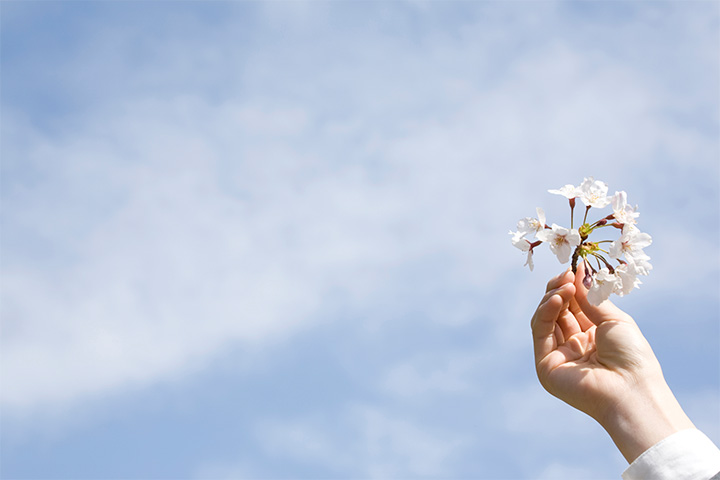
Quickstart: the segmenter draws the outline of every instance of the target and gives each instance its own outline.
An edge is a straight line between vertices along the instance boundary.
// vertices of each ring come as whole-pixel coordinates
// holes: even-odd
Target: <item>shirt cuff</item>
[[[647,450],[631,463],[622,475],[623,480],[709,480],[720,471],[720,451],[708,437],[697,429],[688,429],[676,433],[662,440]]]

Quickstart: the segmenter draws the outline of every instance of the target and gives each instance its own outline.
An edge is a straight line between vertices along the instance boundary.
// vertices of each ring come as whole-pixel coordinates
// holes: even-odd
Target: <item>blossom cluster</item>
[[[651,244],[652,239],[650,235],[639,230],[637,226],[637,206],[633,207],[627,203],[627,194],[623,191],[617,192],[611,197],[607,195],[608,185],[589,176],[578,186],[568,185],[548,192],[566,197],[570,205],[570,229],[554,224],[547,226],[544,210],[536,208],[537,218],[526,217],[518,222],[516,231],[510,231],[513,245],[527,254],[526,265],[533,271],[533,249],[546,242],[561,263],[571,262],[573,272],[577,271],[577,263],[581,258],[585,266],[584,285],[589,289],[588,299],[591,304],[598,305],[609,298],[610,294],[625,295],[641,284],[638,276],[648,274],[652,267],[643,249]],[[606,239],[590,242],[589,237],[597,230],[607,231],[608,226],[620,231],[620,236],[615,240]],[[613,213],[591,223],[587,219],[591,208],[600,209],[611,206]],[[574,211],[577,198],[586,206],[583,221],[579,228],[574,228]],[[617,266],[612,266],[611,260],[617,261]]]

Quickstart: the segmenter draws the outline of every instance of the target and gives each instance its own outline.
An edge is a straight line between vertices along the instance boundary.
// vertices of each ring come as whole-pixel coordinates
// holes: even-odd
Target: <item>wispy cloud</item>
[[[495,435],[528,435],[528,444],[544,435],[540,417],[564,414],[537,412],[525,397],[532,374],[526,339],[528,319],[547,278],[559,268],[549,254],[530,275],[508,243],[506,231],[541,204],[552,218],[566,218],[566,206],[545,191],[595,174],[640,205],[643,225],[653,236],[654,273],[629,304],[650,316],[671,291],[716,315],[692,319],[699,329],[717,324],[717,223],[707,224],[718,215],[717,12],[709,4],[532,2],[347,4],[332,2],[257,2],[168,5],[120,2],[94,5],[81,15],[74,3],[3,6],[2,345],[2,414],[29,424],[37,412],[60,411],[129,392],[141,392],[167,380],[190,382],[211,370],[227,351],[256,352],[247,370],[261,371],[308,336],[338,343],[334,359],[356,386],[343,393],[329,382],[323,387],[335,402],[331,421],[311,410],[257,412],[263,420],[247,431],[263,454],[309,465],[307,471],[356,472],[363,476],[463,475],[486,471],[474,464],[468,449],[484,449],[492,463],[492,445],[475,440],[457,418],[430,420],[438,404],[466,409],[477,399],[488,412],[475,417]],[[209,471],[264,474],[263,464],[196,460]],[[548,456],[546,476],[582,467]],[[678,286],[690,263],[696,274]],[[718,388],[715,379],[706,379],[704,392]],[[42,29],[52,14],[63,21]],[[568,429],[559,429],[558,442],[568,438]]]

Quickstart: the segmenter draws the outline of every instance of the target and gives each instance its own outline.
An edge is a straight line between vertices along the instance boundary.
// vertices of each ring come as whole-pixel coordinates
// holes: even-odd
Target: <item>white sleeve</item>
[[[720,451],[708,437],[697,429],[688,429],[676,433],[662,440],[641,454],[622,474],[623,480],[709,480],[720,473]]]

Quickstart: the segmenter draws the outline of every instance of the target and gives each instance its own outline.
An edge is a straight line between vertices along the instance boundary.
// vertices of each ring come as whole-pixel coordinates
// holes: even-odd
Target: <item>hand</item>
[[[581,284],[584,273],[582,263],[578,268],[577,277],[569,270],[548,282],[547,291],[532,319],[532,327],[536,368],[539,380],[548,392],[594,418],[606,429],[629,462],[658,441],[684,428],[694,428],[680,407],[665,381],[659,364],[650,346],[631,317],[608,301],[598,306],[590,305],[587,300],[587,289]]]
[[[661,369],[650,347],[631,317],[607,301],[596,308],[587,302],[587,291],[580,281],[584,273],[580,265],[577,277],[569,270],[549,282],[546,294],[533,317],[532,326],[537,374],[541,383],[551,394],[600,421],[610,407],[643,380],[662,379]]]

